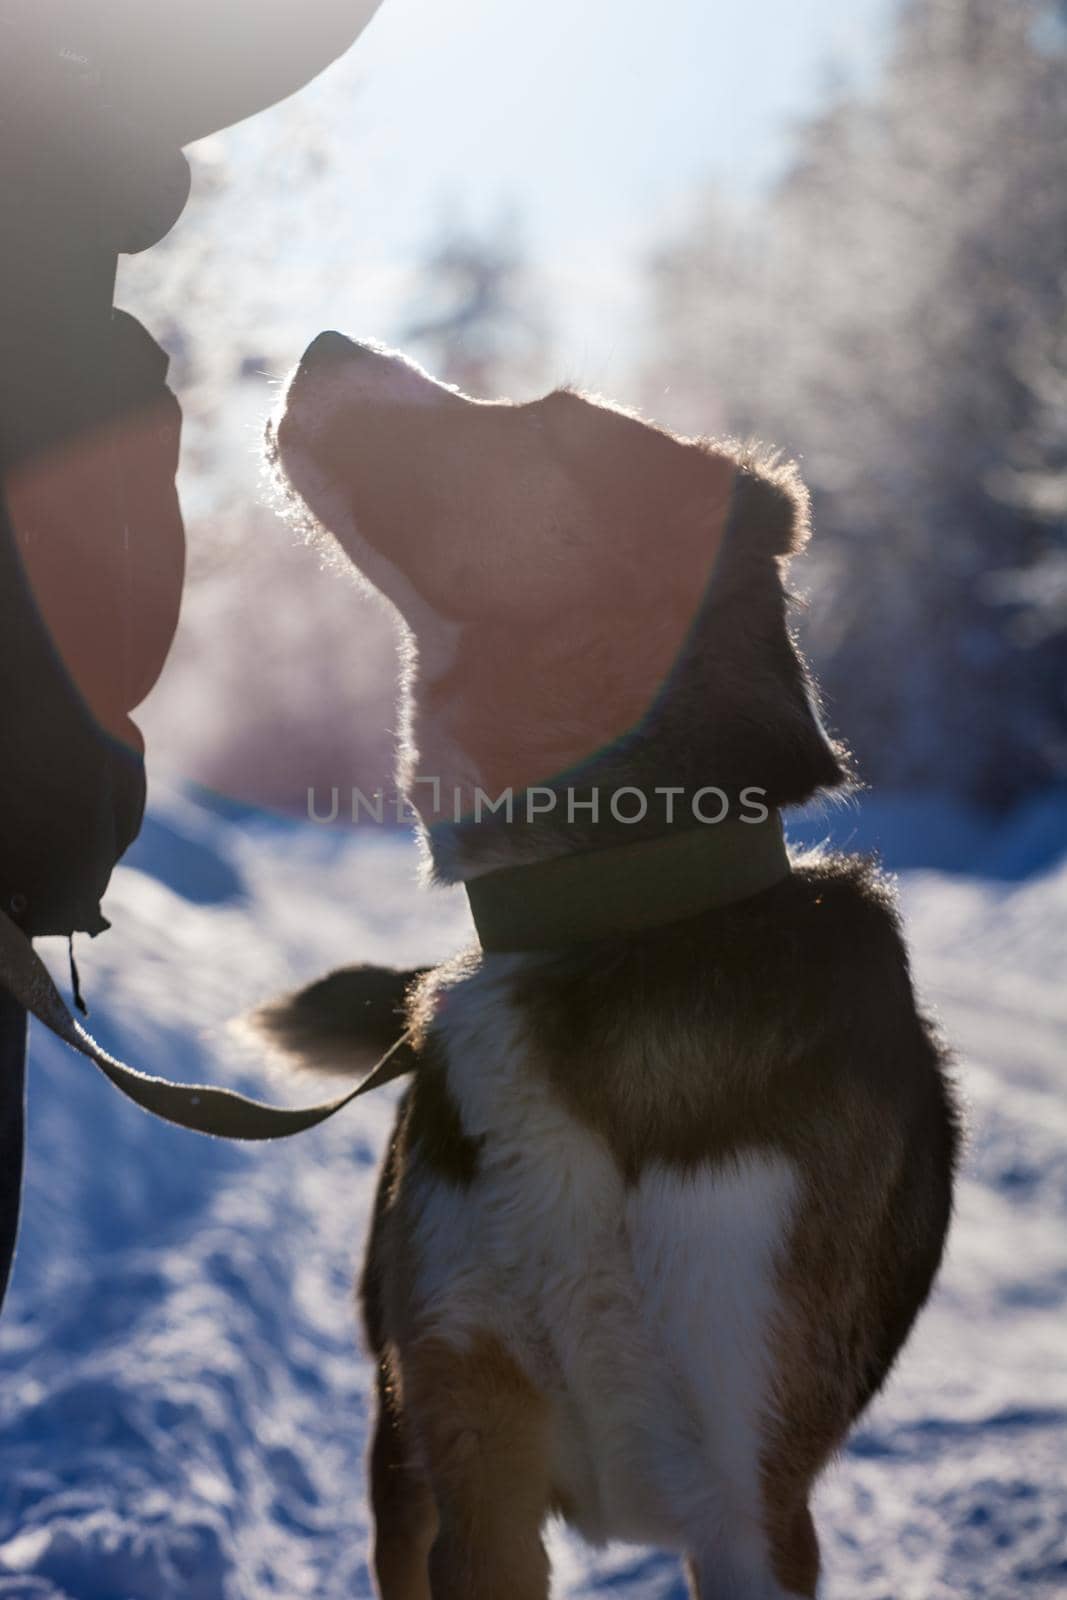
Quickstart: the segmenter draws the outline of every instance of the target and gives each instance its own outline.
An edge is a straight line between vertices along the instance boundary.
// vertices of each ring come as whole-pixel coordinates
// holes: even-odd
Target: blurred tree
[[[273,401],[267,378],[281,376],[317,327],[293,298],[293,281],[262,269],[277,258],[279,231],[314,241],[313,279],[316,300],[346,304],[360,269],[358,229],[322,249],[322,218],[346,214],[352,208],[351,82],[318,85],[313,115],[300,100],[276,107],[262,125],[202,143],[190,153],[194,182],[185,227],[125,268],[124,297],[161,331],[185,413],[182,474],[191,563],[181,623],[167,670],[145,706],[143,719],[157,766],[250,801],[301,813],[311,786],[392,790],[396,654],[385,606],[345,579],[346,561],[331,562],[325,545],[310,553],[260,504],[256,462],[263,421]],[[528,393],[540,379],[547,341],[538,285],[524,262],[517,223],[506,217],[484,234],[457,223],[442,224],[421,263],[412,308],[396,336],[414,345],[437,375],[479,394]]]
[[[210,541],[192,541],[189,580],[194,583],[237,554],[235,544],[251,530],[244,514],[255,479],[248,442],[269,408],[268,379],[280,380],[298,352],[276,276],[261,270],[277,253],[278,229],[298,230],[336,207],[346,165],[343,139],[328,123],[329,100],[315,117],[297,99],[275,108],[257,124],[200,142],[187,153],[193,182],[185,222],[151,251],[121,263],[123,299],[151,318],[171,359],[170,379],[181,395],[185,419],[182,456],[183,502],[192,520],[209,512],[214,521]],[[319,274],[325,283],[332,273],[323,265]],[[316,330],[302,328],[297,339]]]
[[[840,93],[800,131],[792,170],[758,215],[741,224],[707,204],[685,236],[653,264],[659,346],[646,400],[662,413],[655,394],[670,384],[669,419],[694,427],[703,413],[736,431],[764,433],[800,455],[815,498],[818,534],[812,555],[812,602],[804,627],[828,691],[833,716],[856,747],[865,776],[888,785],[949,787],[988,804],[1006,804],[1026,790],[1067,776],[1067,285],[1063,262],[1067,228],[1067,82],[1062,9],[1048,0],[908,0],[900,9],[882,80],[866,95]]]
[[[258,456],[264,420],[274,400],[268,380],[281,377],[315,327],[300,307],[290,307],[276,277],[261,268],[276,255],[279,228],[312,229],[350,194],[353,181],[338,117],[330,116],[330,84],[319,90],[318,115],[309,116],[299,100],[277,107],[261,125],[200,143],[190,154],[194,185],[185,223],[151,252],[124,265],[124,297],[159,329],[185,413],[181,474],[190,560],[180,626],[166,669],[142,711],[156,770],[196,781],[247,802],[303,814],[309,788],[392,788],[395,653],[390,618],[348,578],[346,561],[329,562],[325,548],[308,552],[262,501]],[[348,256],[315,267],[327,287],[352,271]]]
[[[411,311],[401,330],[401,341],[423,360],[433,375],[478,398],[527,397],[539,387],[547,368],[550,345],[549,325],[543,297],[525,258],[516,218],[506,214],[488,229],[479,230],[449,214],[429,242],[418,269]]]

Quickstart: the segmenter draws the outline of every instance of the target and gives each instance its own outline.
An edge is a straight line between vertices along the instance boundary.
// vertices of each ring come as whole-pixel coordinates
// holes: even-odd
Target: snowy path
[[[92,1069],[37,1032],[32,1056],[31,1157],[22,1248],[0,1336],[0,1596],[5,1600],[340,1600],[368,1594],[362,1478],[367,1371],[353,1350],[351,1287],[378,1155],[390,1115],[386,1092],[291,1144],[245,1151],[155,1125],[121,1100]],[[1006,1600],[1067,1595],[1067,1115],[1063,1092],[1067,1022],[1067,867],[1012,889],[924,872],[907,879],[906,898],[919,982],[959,1049],[973,1132],[948,1264],[940,1287],[898,1372],[820,1492],[827,1600]],[[413,963],[446,954],[468,927],[461,899],[420,896],[412,884],[410,846],[371,834],[224,819],[179,797],[164,796],[131,865],[118,873],[107,906],[116,928],[79,957],[97,1035],[141,1065],[285,1094],[224,1031],[226,1020],[277,989],[354,958]],[[595,1553],[554,1532],[557,1596],[681,1600],[681,1577],[667,1558],[621,1548]],[[295,1090],[308,1099],[322,1086],[309,1078]]]

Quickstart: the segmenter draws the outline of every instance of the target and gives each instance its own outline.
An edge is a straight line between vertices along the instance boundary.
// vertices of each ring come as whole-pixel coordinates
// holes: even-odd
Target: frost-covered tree
[[[419,265],[411,310],[401,330],[402,344],[416,352],[434,375],[481,399],[505,394],[524,398],[538,387],[546,370],[550,339],[544,301],[536,278],[526,261],[517,224],[506,215],[492,227],[482,231],[455,217],[446,217],[429,243]]]
[[[190,556],[179,632],[159,683],[141,710],[154,773],[171,772],[246,800],[302,814],[309,790],[390,787],[393,760],[389,728],[395,694],[395,654],[389,621],[381,609],[305,548],[262,501],[257,458],[264,420],[275,398],[267,378],[280,379],[312,331],[284,270],[263,270],[279,258],[278,233],[295,236],[298,268],[340,293],[352,266],[346,251],[313,253],[324,232],[320,219],[337,214],[351,184],[351,157],[321,104],[319,116],[307,116],[299,99],[275,108],[261,124],[248,123],[193,151],[193,197],[180,223],[159,246],[124,263],[119,298],[158,332],[171,357],[170,378],[184,411],[181,484]]]
[[[829,692],[832,715],[856,745],[864,775],[886,784],[946,786],[993,805],[1067,774],[1067,424],[1063,402],[1067,388],[1067,43],[1060,9],[1044,0],[911,0],[901,8],[881,81],[868,95],[839,95],[800,131],[793,168],[759,214],[743,226],[707,204],[688,235],[654,264],[661,340],[647,402],[672,420],[763,433],[801,455],[818,517],[806,631]]]

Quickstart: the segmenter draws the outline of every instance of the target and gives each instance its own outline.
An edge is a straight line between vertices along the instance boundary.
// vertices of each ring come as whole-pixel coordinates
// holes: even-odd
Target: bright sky
[[[750,195],[782,168],[792,120],[814,107],[831,73],[863,79],[878,59],[889,0],[729,0],[657,0],[386,0],[352,51],[295,102],[307,117],[338,130],[351,157],[324,213],[308,217],[295,195],[275,193],[264,203],[278,219],[272,271],[294,274],[283,298],[301,315],[300,334],[333,324],[355,333],[387,335],[408,289],[411,265],[443,214],[456,207],[473,220],[492,218],[509,205],[521,216],[529,252],[549,277],[563,329],[561,356],[569,378],[610,388],[639,314],[633,266],[657,244],[698,182],[710,181],[739,196]],[[270,178],[257,158],[272,121],[287,114],[277,108],[221,139],[249,159],[249,184]]]
[[[732,188],[747,189],[771,175],[781,161],[790,118],[814,103],[830,70],[864,74],[876,57],[887,0],[657,0],[386,0],[339,74],[354,71],[363,82],[358,121],[366,133],[360,158],[402,180],[396,199],[416,219],[431,197],[449,189],[479,204],[514,195],[545,248],[565,248],[574,238],[623,236],[642,226],[705,174]]]

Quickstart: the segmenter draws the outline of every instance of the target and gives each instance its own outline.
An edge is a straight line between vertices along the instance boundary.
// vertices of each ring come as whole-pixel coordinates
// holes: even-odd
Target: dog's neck
[[[791,868],[779,815],[774,811],[761,821],[728,821],[713,825],[676,827],[654,838],[494,871],[467,882],[467,894],[481,947],[487,952],[513,953],[556,949],[669,926],[762,894],[788,878]]]
[[[461,718],[440,714],[445,695],[432,718],[408,702],[400,783],[420,820],[428,878],[441,883],[468,883],[502,871],[628,847],[694,828],[710,831],[723,824],[749,826],[846,780],[846,770],[822,729],[803,669],[783,632],[780,672],[747,675],[744,662],[735,678],[736,694],[714,689],[684,666],[668,693],[621,737],[606,737],[592,755],[583,755],[593,742],[588,725],[573,755],[565,743],[568,730],[536,723],[525,753],[536,751],[534,771],[552,774],[531,786],[494,782],[489,770],[453,736]],[[513,736],[520,730],[518,717],[493,711],[492,724]],[[535,696],[543,707],[551,704],[532,677]]]
[[[603,752],[621,748],[628,730],[640,725],[652,696],[646,686],[663,678],[678,650],[678,638],[637,618],[609,618],[601,636],[594,619],[586,612],[532,637],[507,624],[462,633],[448,670],[437,677],[423,676],[416,651],[403,687],[400,784],[422,823],[433,877],[442,882],[468,881],[507,867],[539,863],[631,840],[632,829],[611,816],[611,796],[624,782],[625,763],[603,759]],[[619,637],[629,642],[620,666]],[[593,789],[604,789],[595,802],[589,798]]]
[[[724,796],[730,821],[751,820],[744,798],[750,793],[771,812],[848,782],[846,757],[822,726],[815,690],[788,630],[781,570],[772,554],[749,550],[737,524],[759,520],[748,501],[763,486],[744,484],[713,576],[695,606],[690,592],[635,613],[608,588],[603,605],[586,602],[579,614],[525,624],[515,615],[460,629],[449,665],[437,677],[421,679],[415,662],[405,684],[400,778],[424,825],[433,877],[440,882],[470,882],[492,872],[653,839],[676,827],[717,818],[718,795]],[[714,788],[702,808],[696,798]]]

